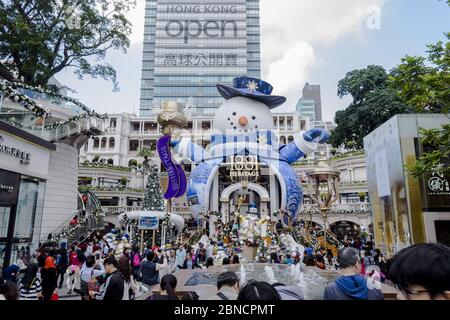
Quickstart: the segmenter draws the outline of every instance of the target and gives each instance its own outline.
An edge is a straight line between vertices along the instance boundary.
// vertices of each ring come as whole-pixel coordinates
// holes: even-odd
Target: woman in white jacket
[[[86,261],[83,265],[80,272],[80,288],[79,292],[83,300],[88,296],[88,287],[90,282],[94,279],[105,274],[105,269],[103,264],[101,260],[96,260],[93,255],[87,257]]]

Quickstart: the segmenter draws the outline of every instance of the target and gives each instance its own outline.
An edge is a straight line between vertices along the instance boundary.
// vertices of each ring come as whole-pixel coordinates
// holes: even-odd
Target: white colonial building
[[[141,169],[144,159],[139,153],[144,149],[149,149],[152,153],[151,160],[155,163],[160,163],[156,153],[156,142],[161,137],[160,128],[155,117],[144,118],[128,114],[112,114],[108,120],[109,126],[102,135],[91,138],[80,150],[79,163],[79,182],[83,187],[95,192],[106,212],[112,214],[137,209],[142,203],[146,178],[143,174]],[[362,226],[367,229],[370,224],[370,206],[368,202],[365,163],[365,158],[363,152],[347,152],[343,150],[335,150],[329,145],[324,145],[313,155],[306,160],[300,162],[295,167],[301,180],[306,181],[304,177],[307,169],[313,166],[313,160],[320,155],[324,155],[330,158],[331,166],[340,172],[341,176],[339,203],[335,205],[334,211],[339,212],[329,218],[329,222],[333,231],[340,233],[345,229]],[[310,125],[331,131],[335,126],[334,122],[319,121],[311,123],[307,117],[303,117],[294,111],[290,113],[273,113],[273,120],[280,143],[284,144],[292,141],[296,132],[311,129]],[[198,117],[193,116],[189,118],[187,129],[192,135],[192,139],[205,147],[209,146],[212,129],[214,125],[212,118]],[[188,217],[190,211],[186,200],[183,196],[172,203],[174,210]],[[305,215],[308,210],[312,205],[307,195],[307,189],[305,185],[305,202],[301,214]],[[188,176],[192,169],[192,163],[182,163]],[[321,223],[321,215],[313,215],[312,220],[317,223]],[[164,189],[166,183],[163,176],[162,183]],[[160,168],[163,175],[165,170]]]

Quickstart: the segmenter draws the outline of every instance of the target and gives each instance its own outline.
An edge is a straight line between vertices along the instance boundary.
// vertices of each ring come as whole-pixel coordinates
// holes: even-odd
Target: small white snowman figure
[[[204,208],[209,208],[209,202],[213,180],[220,166],[228,161],[231,156],[256,156],[259,163],[268,167],[276,176],[281,187],[280,208],[288,213],[284,216],[284,223],[288,224],[288,219],[295,220],[303,200],[303,192],[297,176],[290,164],[317,150],[318,143],[325,143],[329,138],[329,132],[319,129],[313,129],[296,133],[293,141],[285,145],[279,145],[274,130],[273,116],[270,110],[281,105],[286,101],[285,97],[271,95],[273,88],[270,84],[262,80],[248,77],[234,78],[233,87],[217,84],[218,92],[226,99],[216,112],[214,121],[210,147],[208,151],[191,141],[191,135],[186,132],[172,138],[171,144],[174,152],[182,159],[187,158],[194,162],[196,166],[191,175],[187,190],[187,198],[191,206],[191,211],[197,219]]]

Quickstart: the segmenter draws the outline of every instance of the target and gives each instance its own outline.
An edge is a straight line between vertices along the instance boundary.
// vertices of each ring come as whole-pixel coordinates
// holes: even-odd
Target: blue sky
[[[397,65],[405,54],[416,55],[425,55],[426,45],[444,39],[443,33],[450,30],[450,10],[445,1],[430,0],[261,0],[262,45],[263,57],[263,78],[274,85],[276,93],[285,94],[289,101],[279,110],[292,110],[301,94],[301,90],[305,82],[322,85],[323,113],[324,119],[332,120],[336,111],[343,109],[349,104],[351,98],[339,99],[336,94],[338,81],[349,71],[373,64],[383,65],[387,70]],[[130,19],[135,22],[132,43],[127,55],[116,52],[108,53],[107,60],[117,69],[121,92],[112,93],[112,84],[101,79],[86,78],[82,81],[77,80],[71,71],[65,71],[57,75],[58,80],[79,92],[74,96],[98,112],[138,112],[140,88],[144,0],[138,0],[138,6],[130,15]],[[375,4],[381,11],[380,30],[369,30],[365,24],[369,16],[366,9]],[[280,47],[279,32],[287,38]]]
[[[450,8],[444,3],[432,0],[390,0],[383,6],[380,30],[366,30],[362,38],[349,35],[343,38],[332,47],[318,50],[321,59],[324,63],[312,69],[308,80],[312,83],[322,84],[323,114],[325,119],[332,119],[336,111],[344,109],[352,99],[338,99],[337,94],[337,82],[344,77],[348,71],[365,67],[370,64],[380,65],[389,70],[400,63],[400,59],[406,55],[426,55],[426,44],[431,44],[444,39],[444,30],[450,31]]]

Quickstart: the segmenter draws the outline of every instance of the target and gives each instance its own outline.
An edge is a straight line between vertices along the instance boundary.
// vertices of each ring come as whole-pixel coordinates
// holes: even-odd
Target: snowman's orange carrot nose
[[[244,116],[243,116],[239,118],[239,124],[242,126],[246,126],[248,123],[248,118]]]

